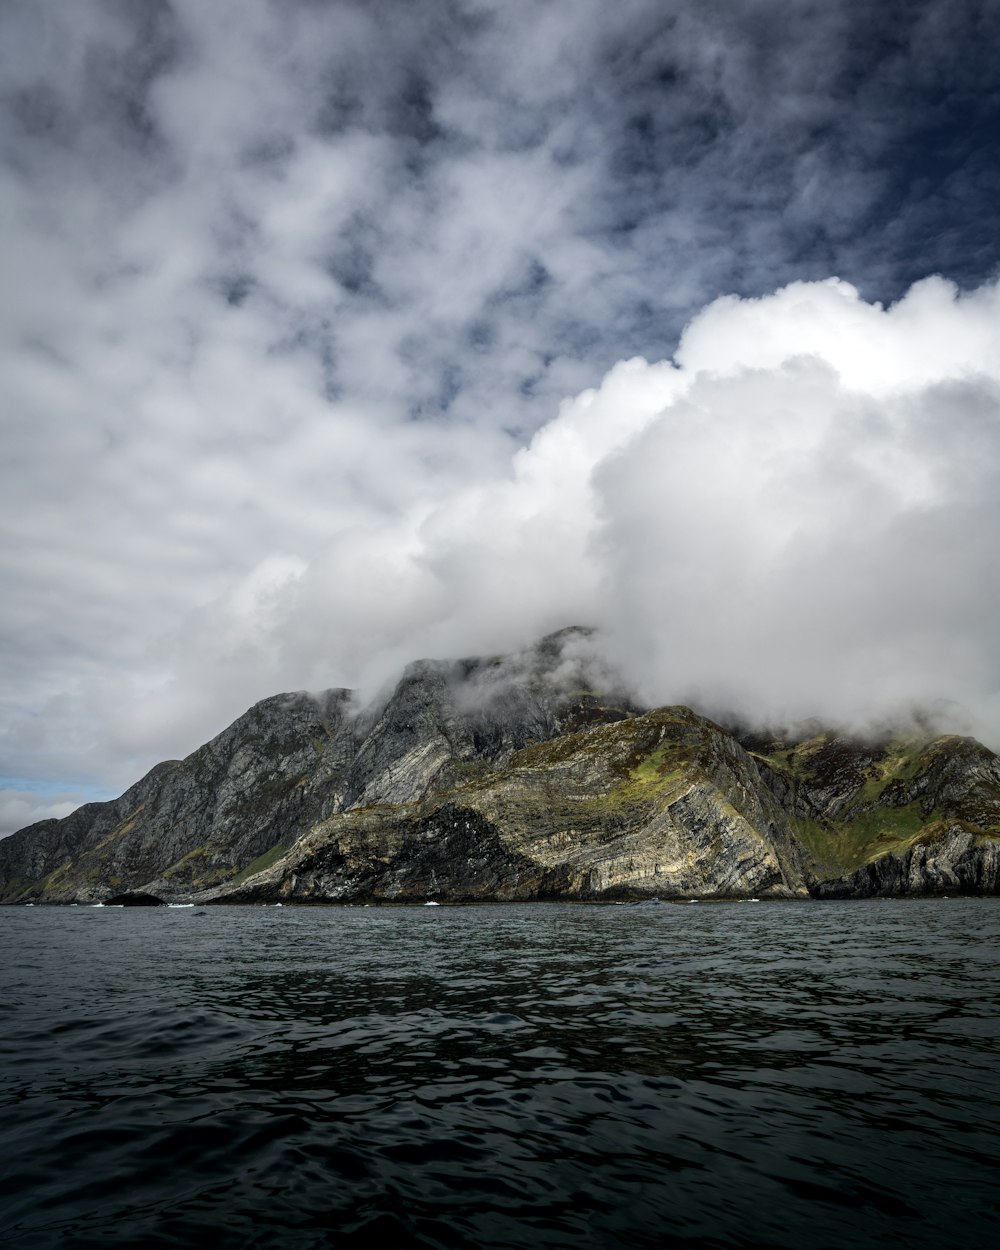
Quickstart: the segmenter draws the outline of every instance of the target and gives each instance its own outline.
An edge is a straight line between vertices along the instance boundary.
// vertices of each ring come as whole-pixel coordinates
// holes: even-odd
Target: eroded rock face
[[[0,897],[98,901],[109,893],[142,889],[167,899],[203,883],[224,880],[284,836],[291,841],[323,815],[323,797],[308,785],[328,743],[344,732],[348,722],[349,692],[335,690],[317,700],[305,695],[277,696],[257,704],[220,735],[182,761],[162,763],[116,801],[84,806],[63,820],[40,822],[0,842]]]
[[[925,842],[919,842],[900,851],[882,855],[842,878],[817,883],[813,890],[817,898],[932,896],[964,894],[981,896],[1000,894],[1000,840],[976,836],[958,826],[950,826]]]
[[[634,709],[606,683],[596,690],[585,649],[586,631],[570,630],[551,636],[519,656],[414,664],[382,703],[360,710],[347,690],[279,695],[257,704],[220,735],[182,761],[162,763],[116,801],[87,805],[63,820],[41,822],[0,841],[0,900],[99,901],[109,892],[142,889],[169,900],[227,881],[263,856],[276,856],[314,825],[335,813],[376,804],[413,802],[429,792],[487,773],[526,743],[551,737],[589,718],[599,721],[629,715]]]
[[[683,707],[643,711],[628,700],[588,650],[586,631],[568,629],[516,656],[412,664],[382,701],[360,710],[348,691],[284,695],[263,701],[187,759],[161,764],[116,801],[84,806],[64,820],[42,822],[0,842],[0,901],[97,901],[111,894],[150,894],[165,901],[399,901],[563,898],[726,897],[847,897],[884,894],[997,893],[1000,846],[1000,759],[972,739],[949,737],[862,743],[816,727],[800,742],[731,732]]]
[[[488,899],[803,896],[808,892],[799,850],[788,824],[752,760],[725,730],[683,708],[668,708],[563,735],[522,749],[484,778],[412,803],[363,808],[338,814],[314,828],[287,855],[265,871],[215,893],[214,901],[415,901],[436,897],[467,901]]]
[[[1000,759],[980,743],[967,737],[906,738],[875,743],[856,742],[823,731],[797,744],[755,742],[755,756],[763,778],[789,816],[793,829],[805,847],[815,897],[914,896],[945,893],[998,894],[997,859],[1000,846]]]

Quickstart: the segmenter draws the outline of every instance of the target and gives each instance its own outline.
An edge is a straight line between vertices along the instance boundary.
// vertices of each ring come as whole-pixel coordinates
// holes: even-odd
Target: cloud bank
[[[863,727],[920,709],[973,729],[1000,746],[1000,661],[995,644],[1000,595],[996,545],[1000,515],[1000,283],[961,296],[951,284],[932,277],[889,309],[866,303],[846,282],[796,283],[757,300],[719,299],[691,322],[672,362],[623,361],[595,387],[566,402],[501,474],[456,487],[436,502],[422,501],[380,525],[346,528],[311,559],[291,551],[268,556],[227,595],[186,619],[160,642],[164,685],[144,701],[131,682],[90,693],[99,714],[127,742],[156,742],[172,712],[179,727],[215,709],[230,691],[325,685],[341,674],[370,695],[412,658],[505,650],[570,622],[599,626],[610,658],[650,703],[688,701],[713,711],[775,724],[815,716]]]
[[[509,474],[460,488],[435,506],[422,505],[380,529],[345,533],[312,563],[265,565],[216,611],[225,622],[217,665],[233,655],[233,632],[253,664],[289,677],[304,656],[353,672],[369,690],[415,654],[443,655],[508,647],[571,621],[599,625],[616,660],[646,700],[688,700],[761,719],[832,718],[856,724],[957,701],[979,731],[1000,745],[1000,665],[995,644],[1000,595],[996,545],[1000,515],[1000,284],[963,295],[936,277],[920,283],[890,309],[867,303],[844,282],[797,283],[758,300],[719,299],[692,321],[672,362],[626,361],[570,402],[514,457]],[[199,679],[201,657],[179,681],[187,689]]]

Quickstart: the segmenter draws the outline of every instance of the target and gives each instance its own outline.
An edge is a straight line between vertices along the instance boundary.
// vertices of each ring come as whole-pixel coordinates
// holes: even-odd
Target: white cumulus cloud
[[[706,308],[682,337],[675,362],[623,361],[596,387],[566,402],[501,474],[463,484],[375,525],[346,528],[312,558],[280,555],[164,643],[164,654],[180,704],[225,682],[244,689],[251,672],[273,687],[343,681],[372,691],[414,656],[502,650],[570,622],[600,625],[610,652],[644,698],[652,702],[684,700],[763,721],[819,716],[863,726],[884,717],[959,704],[978,731],[1000,744],[1000,667],[994,642],[1000,587],[994,547],[1000,519],[1000,289],[995,284],[965,295],[940,279],[928,279],[889,309],[867,304],[845,282],[798,283],[752,302],[724,298]],[[130,698],[115,705],[115,719],[128,725]]]

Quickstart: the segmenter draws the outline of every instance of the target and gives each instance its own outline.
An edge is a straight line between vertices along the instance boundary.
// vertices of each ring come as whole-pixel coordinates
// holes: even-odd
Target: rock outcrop
[[[942,893],[994,894],[1000,892],[1000,759],[975,739],[955,736],[908,737],[876,743],[859,741],[823,731],[795,744],[744,737],[764,780],[788,815],[795,834],[807,852],[812,893],[817,897],[903,896]]]
[[[788,822],[751,758],[727,731],[685,708],[667,708],[559,736],[522,749],[482,778],[413,802],[370,806],[340,813],[319,824],[271,867],[216,892],[213,901],[414,901],[438,897],[453,900],[568,898],[619,899],[659,896],[736,897],[791,897],[808,893],[800,850]]]
[[[1000,893],[1000,838],[978,837],[957,825],[947,825],[925,840],[879,856],[844,877],[817,883],[813,892],[819,898],[890,897],[939,895],[995,895]]]
[[[98,901],[110,893],[141,889],[168,900],[179,899],[274,860],[306,831],[336,811],[410,801],[486,773],[525,744],[547,739],[589,723],[632,715],[635,709],[597,668],[586,645],[588,630],[568,629],[548,637],[521,655],[411,664],[388,697],[360,710],[348,690],[278,695],[258,703],[221,734],[183,760],[160,764],[116,801],[85,805],[65,819],[40,822],[0,841],[0,901]]]
[[[53,901],[98,900],[110,893],[141,889],[165,898],[229,877],[276,843],[276,829],[289,843],[327,813],[336,793],[336,777],[329,788],[322,784],[318,772],[335,773],[332,744],[348,725],[349,692],[335,691],[318,700],[302,695],[278,696],[259,703],[216,738],[183,760],[161,764],[114,802],[86,804],[64,820],[43,821],[0,841],[0,897]]]
[[[86,805],[63,820],[40,822],[0,842],[0,902],[100,901],[111,895],[151,895],[160,900],[351,902],[568,898],[599,899],[854,896],[1000,891],[1000,759],[973,739],[940,736],[865,743],[822,730],[797,740],[729,730],[683,707],[644,710],[631,702],[595,659],[583,630],[555,633],[519,656],[412,664],[388,696],[361,710],[348,690],[267,698],[187,759],[160,764],[116,801]]]

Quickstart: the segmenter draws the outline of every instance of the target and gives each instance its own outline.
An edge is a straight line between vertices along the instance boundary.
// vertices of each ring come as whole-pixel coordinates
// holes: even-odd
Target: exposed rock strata
[[[319,701],[303,696],[278,696],[258,704],[217,737],[184,760],[160,764],[116,801],[86,805],[66,818],[33,825],[0,842],[0,895],[61,901],[101,899],[109,893],[140,889],[167,898],[198,885],[225,879],[273,845],[278,835],[290,842],[328,812],[336,787],[324,785],[316,774],[336,771],[325,750],[347,726],[348,692],[333,691]]]
[[[416,802],[344,812],[318,825],[274,865],[236,885],[217,891],[214,901],[341,900],[406,901],[436,897],[461,900],[553,898],[633,898],[653,896],[731,897],[744,895],[790,897],[807,893],[799,849],[790,827],[751,759],[728,733],[686,708],[669,708],[565,735],[521,750],[487,777]]]
[[[166,899],[186,898],[196,891],[231,879],[262,857],[274,858],[314,825],[335,812],[378,804],[407,802],[488,772],[525,744],[550,738],[592,721],[615,720],[635,710],[602,679],[599,692],[591,688],[597,679],[584,646],[587,631],[573,629],[554,634],[519,656],[411,664],[387,699],[359,711],[349,690],[279,695],[257,704],[220,735],[183,760],[160,764],[116,801],[86,805],[64,819],[40,822],[0,841],[0,901],[92,901],[117,891],[142,889]]]
[[[360,711],[348,691],[275,696],[262,702],[185,760],[162,763],[116,801],[86,805],[63,820],[41,822],[0,842],[0,901],[92,901],[123,893],[209,901],[378,901],[680,897],[838,897],[1000,892],[1000,759],[972,738],[938,737],[862,743],[821,729],[800,741],[729,731],[683,707],[644,711],[630,703],[587,651],[585,631],[568,629],[517,656],[412,664],[388,697]]]
[[[814,894],[821,898],[886,897],[944,895],[995,895],[1000,893],[1000,840],[977,837],[958,826],[950,826],[932,839],[878,857],[843,878],[816,883]]]
[[[915,896],[953,891],[974,894],[1000,894],[997,869],[1000,840],[1000,758],[973,739],[949,735],[931,738],[910,737],[879,743],[857,742],[825,731],[796,744],[750,742],[762,776],[789,817],[794,831],[807,850],[813,893],[818,897]]]

